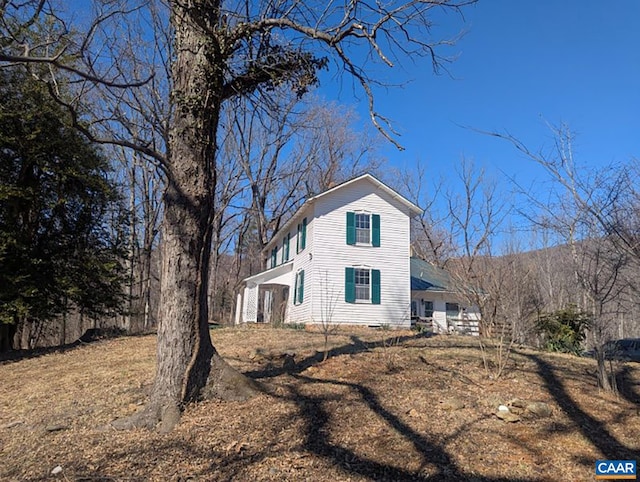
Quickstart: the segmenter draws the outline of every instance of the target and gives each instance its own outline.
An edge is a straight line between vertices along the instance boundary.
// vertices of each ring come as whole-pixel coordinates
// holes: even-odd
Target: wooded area
[[[78,268],[61,265],[60,288],[45,300],[15,266],[19,259],[12,249],[14,226],[36,226],[15,219],[29,217],[35,210],[10,211],[22,165],[3,171],[0,252],[2,347],[15,349],[72,342],[86,329],[113,326],[134,333],[158,330],[158,369],[148,408],[122,426],[154,426],[159,419],[167,431],[176,424],[182,405],[204,395],[239,399],[253,393],[252,384],[226,365],[210,342],[209,323],[230,323],[241,280],[263,268],[263,246],[305,199],[357,174],[370,171],[425,210],[414,226],[414,253],[450,271],[461,281],[473,280],[469,300],[480,307],[486,333],[499,340],[498,368],[514,342],[550,346],[539,321],[543,316],[571,308],[588,317],[584,333],[587,345],[596,347],[601,387],[615,389],[602,347],[608,340],[640,335],[638,292],[640,212],[639,190],[632,180],[640,167],[635,159],[591,173],[574,158],[569,127],[552,127],[556,147],[546,155],[506,134],[490,133],[545,169],[550,181],[550,201],[535,199],[518,185],[513,199],[505,199],[493,180],[467,160],[460,161],[456,178],[427,183],[424,166],[398,173],[387,169],[376,147],[382,142],[399,143],[392,127],[375,106],[376,67],[400,65],[409,58],[430,62],[436,72],[450,60],[440,56],[440,46],[451,41],[431,37],[432,18],[446,11],[459,12],[473,1],[440,0],[400,2],[387,8],[356,1],[347,5],[331,2],[231,2],[201,0],[186,2],[100,0],[91,3],[91,12],[76,19],[56,3],[48,0],[0,1],[0,70],[12,100],[19,84],[32,85],[75,142],[90,153],[77,157],[98,162],[102,193],[77,203],[97,216],[87,229],[99,230],[101,235],[82,237],[81,226],[69,227],[73,240],[88,239],[89,253]],[[352,108],[326,102],[314,93],[320,71],[327,69],[346,77],[368,102],[372,131],[358,132]],[[27,156],[11,146],[11,115],[28,118],[28,102],[2,103],[2,155],[22,160]],[[32,191],[46,196],[56,191],[64,201],[41,200],[51,212],[70,203],[71,186],[43,186]],[[38,256],[26,252],[26,260],[66,259],[49,250]],[[51,225],[41,227],[46,239],[54,238]],[[52,281],[59,274],[48,276],[39,263],[37,273]],[[50,125],[25,128],[50,131]],[[85,178],[83,189],[97,181]],[[88,281],[88,273],[102,276]]]

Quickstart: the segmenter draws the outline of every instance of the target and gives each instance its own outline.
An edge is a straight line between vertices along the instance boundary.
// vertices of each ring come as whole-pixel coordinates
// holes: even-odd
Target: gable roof
[[[305,204],[330,194],[336,191],[344,188],[361,180],[365,179],[372,183],[373,185],[382,190],[408,208],[412,215],[419,215],[424,211],[413,203],[379,180],[369,173],[366,173],[362,175],[351,179],[337,185],[319,194],[308,199]]]
[[[398,201],[408,209],[410,217],[422,214],[423,210],[419,207],[382,182],[369,173],[364,174],[341,183],[321,193],[309,198],[298,208],[294,214],[272,237],[263,250],[268,251],[274,244],[279,242],[279,236],[281,232],[287,232],[300,216],[303,211],[308,207],[314,204],[316,200],[345,188],[361,180],[367,180],[377,188]]]

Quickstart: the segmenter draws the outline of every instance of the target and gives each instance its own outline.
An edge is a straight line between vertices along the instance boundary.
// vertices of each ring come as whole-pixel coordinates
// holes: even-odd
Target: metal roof
[[[425,291],[452,292],[456,291],[454,282],[448,272],[435,266],[428,262],[415,257],[411,257],[410,264],[411,291]]]

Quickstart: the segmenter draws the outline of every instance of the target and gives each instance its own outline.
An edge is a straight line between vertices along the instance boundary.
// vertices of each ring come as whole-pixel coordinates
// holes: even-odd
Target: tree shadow
[[[619,394],[626,400],[633,404],[640,406],[640,382],[635,379],[631,369],[627,364],[624,364],[620,370],[616,374],[619,390]]]
[[[351,343],[329,349],[327,359],[341,355],[352,355],[369,351],[376,348],[383,347],[388,347],[393,344],[401,344],[411,340],[430,337],[430,333],[416,333],[415,335],[391,336],[379,341],[371,342],[366,342],[354,334],[350,336]],[[244,375],[250,378],[257,379],[277,377],[286,373],[293,374],[299,374],[311,367],[322,362],[325,356],[324,351],[317,351],[316,353],[296,362],[292,365],[285,365],[281,367],[276,367],[270,366],[263,369],[243,372]]]
[[[127,336],[127,337],[144,336],[148,335],[147,333],[143,334],[127,334],[122,330],[115,328],[90,328],[76,341],[62,345],[58,345],[49,347],[42,347],[31,349],[23,349],[0,352],[0,363],[11,362],[35,358],[55,353],[65,353],[82,346],[104,340],[117,338]]]
[[[537,372],[544,382],[546,389],[554,398],[564,413],[572,420],[584,437],[608,459],[633,459],[637,457],[637,451],[623,444],[611,433],[607,430],[606,425],[581,409],[568,393],[562,379],[557,377],[552,366],[538,355],[532,354],[522,354],[536,363],[538,369]]]
[[[414,472],[364,457],[346,447],[330,442],[328,437],[330,420],[330,415],[323,405],[331,399],[323,396],[304,395],[298,387],[291,387],[291,400],[297,404],[306,424],[303,446],[310,452],[330,460],[346,473],[367,477],[373,480],[413,481],[421,482],[432,481],[465,481],[472,480],[478,482],[532,482],[540,479],[504,478],[494,478],[468,474],[462,471],[451,456],[442,445],[415,431],[391,411],[384,407],[374,392],[363,385],[342,381],[311,378],[303,375],[295,375],[295,378],[306,384],[318,383],[323,384],[331,384],[346,387],[357,393],[371,411],[380,417],[399,434],[411,443],[422,459],[419,471]],[[432,475],[420,474],[428,465],[435,465],[436,473]]]

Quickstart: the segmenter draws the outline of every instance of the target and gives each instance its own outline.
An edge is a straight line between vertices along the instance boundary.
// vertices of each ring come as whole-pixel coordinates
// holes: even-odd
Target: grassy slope
[[[504,377],[492,381],[484,371],[475,339],[443,336],[424,338],[409,332],[359,330],[332,335],[333,356],[321,364],[322,334],[302,331],[270,329],[214,330],[214,342],[230,362],[262,382],[265,393],[245,403],[204,402],[188,407],[179,428],[167,436],[146,431],[116,432],[108,427],[110,420],[134,412],[144,401],[154,370],[155,338],[151,336],[103,341],[66,351],[0,364],[0,480],[45,480],[56,465],[63,467],[61,479],[134,480],[450,480],[504,481],[509,480],[592,480],[596,458],[638,458],[640,447],[640,364],[622,364],[627,382],[626,394],[617,398],[597,391],[594,382],[594,363],[590,360],[518,349]],[[548,402],[554,410],[550,418],[508,424],[493,416],[498,404],[517,398]],[[295,350],[297,366],[292,373],[283,373],[281,354]],[[452,399],[465,407],[451,411],[447,406]]]

